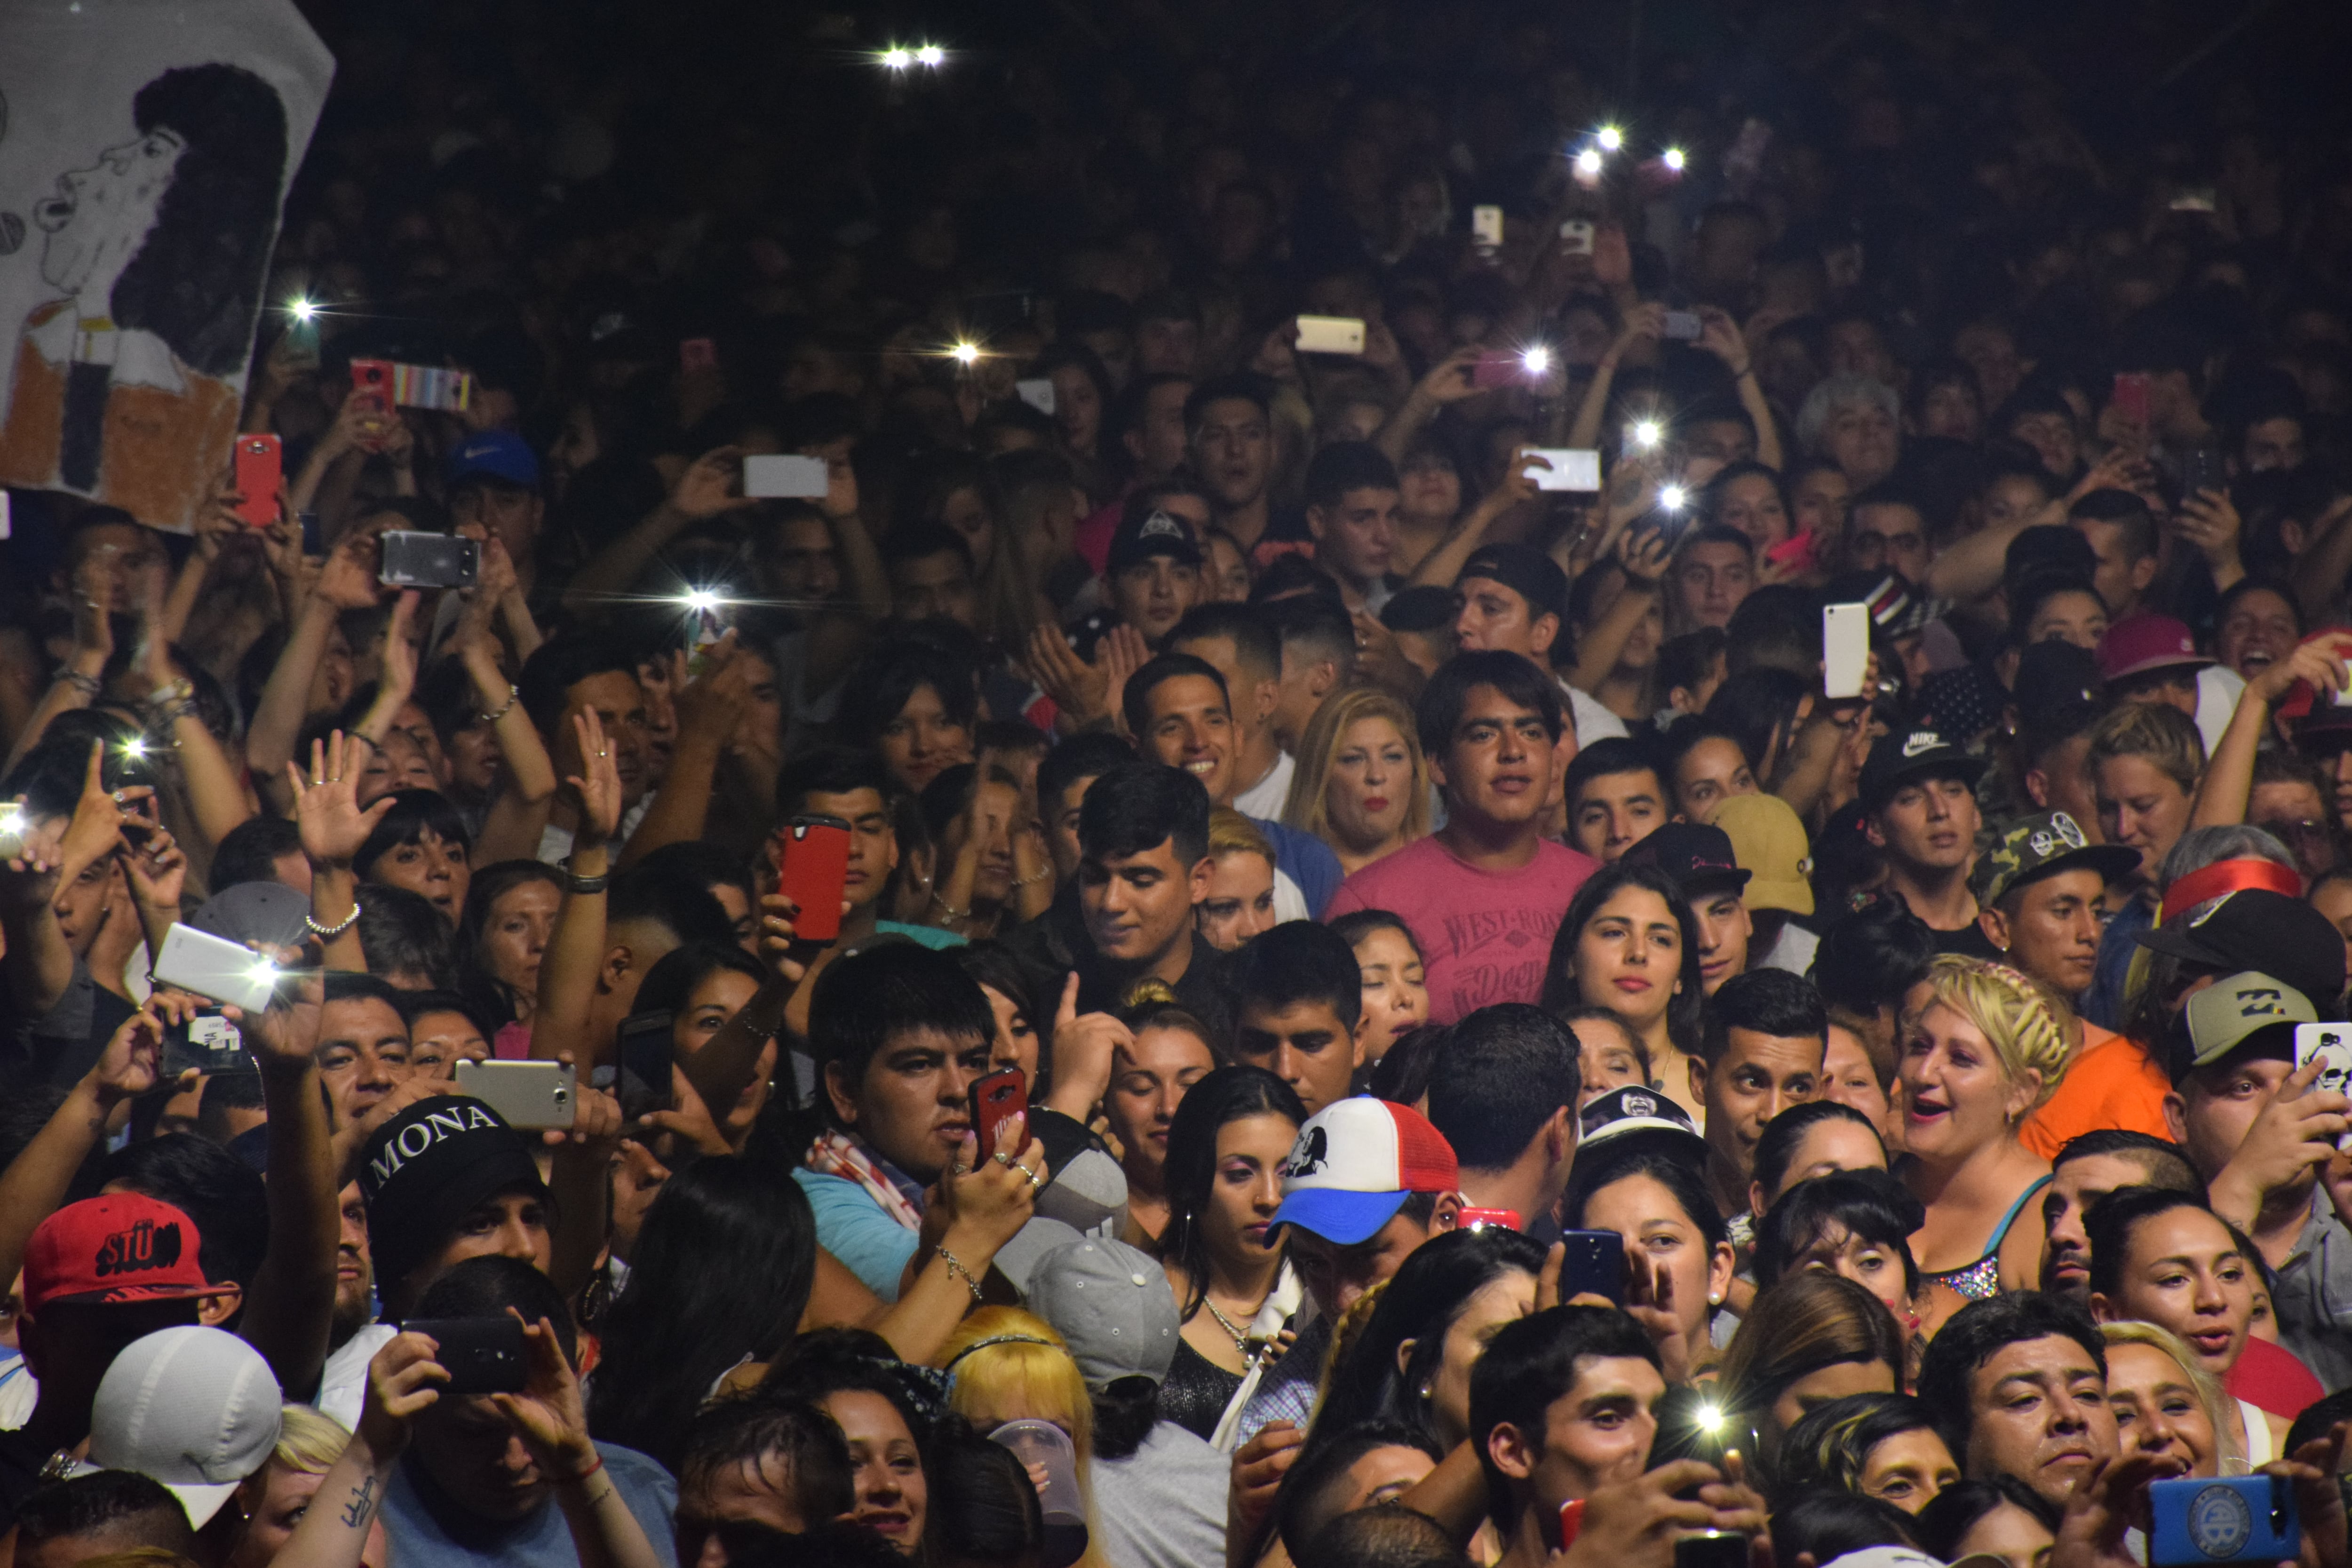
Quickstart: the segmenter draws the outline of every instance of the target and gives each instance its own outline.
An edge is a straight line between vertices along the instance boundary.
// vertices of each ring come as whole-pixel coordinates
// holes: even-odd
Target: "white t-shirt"
[[[1286,752],[1278,752],[1276,763],[1255,784],[1235,795],[1233,804],[1234,809],[1248,816],[1264,820],[1277,821],[1281,819],[1296,771],[1295,757]]]
[[[365,1394],[369,1363],[398,1331],[393,1325],[373,1322],[362,1328],[344,1344],[329,1352],[323,1364],[320,1390],[314,1405],[348,1430],[356,1430]]]
[[[2198,672],[2198,704],[2195,721],[2209,758],[2220,743],[2246,685],[2243,679],[2229,668],[2218,664],[2205,667]]]
[[[1816,935],[1791,921],[1783,924],[1780,933],[1769,950],[1759,953],[1750,953],[1749,970],[1772,969],[1786,971],[1801,976],[1807,973],[1811,966],[1821,939]]]
[[[1580,751],[1605,738],[1627,738],[1630,733],[1623,720],[1607,709],[1595,699],[1561,679],[1559,685],[1564,695]]]

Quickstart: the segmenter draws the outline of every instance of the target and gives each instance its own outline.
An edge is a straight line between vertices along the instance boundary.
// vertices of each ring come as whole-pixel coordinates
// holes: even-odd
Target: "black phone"
[[[2207,447],[2193,447],[2183,451],[2181,458],[2183,500],[2207,489],[2227,491],[2228,478],[2222,454],[2217,449]]]
[[[1746,1568],[1749,1552],[1749,1537],[1738,1531],[1708,1530],[1680,1536],[1675,1542],[1675,1568]]]
[[[673,1109],[673,1013],[665,1010],[636,1013],[624,1021],[618,1030],[619,1078],[617,1090],[625,1120],[638,1121],[649,1112]]]
[[[528,1382],[529,1363],[524,1325],[513,1316],[494,1317],[405,1320],[401,1330],[427,1335],[436,1345],[436,1360],[450,1375],[445,1392],[454,1396],[522,1392]]]
[[[1622,1308],[1624,1302],[1626,1261],[1622,1234],[1608,1230],[1570,1230],[1560,1233],[1565,1254],[1559,1279],[1559,1299],[1564,1302],[1584,1292],[1601,1296]]]

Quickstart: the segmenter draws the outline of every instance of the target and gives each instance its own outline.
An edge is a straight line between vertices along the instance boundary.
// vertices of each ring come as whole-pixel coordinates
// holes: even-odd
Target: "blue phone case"
[[[2151,1525],[2148,1557],[2152,1568],[2200,1568],[2204,1565],[2292,1560],[2300,1552],[2300,1531],[2291,1483],[2278,1476],[2158,1480],[2150,1486]]]

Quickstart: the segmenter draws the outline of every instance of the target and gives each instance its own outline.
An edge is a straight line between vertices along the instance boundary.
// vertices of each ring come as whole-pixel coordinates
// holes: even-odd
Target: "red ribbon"
[[[2237,890],[2260,889],[2273,891],[2292,899],[2303,896],[2302,879],[2295,870],[2263,858],[2240,858],[2221,861],[2179,878],[2165,889],[2158,923],[2167,923],[2179,914],[2199,904]]]

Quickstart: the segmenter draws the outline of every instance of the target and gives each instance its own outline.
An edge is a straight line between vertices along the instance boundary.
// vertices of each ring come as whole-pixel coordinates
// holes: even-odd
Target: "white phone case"
[[[1866,604],[1848,603],[1823,606],[1823,695],[1832,700],[1853,699],[1862,694],[1869,650],[1870,611]]]
[[[818,499],[828,494],[829,474],[825,459],[816,457],[787,454],[751,456],[744,458],[744,496],[752,499],[793,498],[797,499]]]
[[[1366,327],[1361,319],[1301,315],[1297,320],[1298,333],[1296,348],[1298,352],[1359,355],[1364,352]]]
[[[1055,414],[1057,405],[1054,384],[1050,378],[1042,377],[1018,380],[1015,384],[1015,392],[1020,400],[1040,413],[1050,416]]]
[[[2338,1023],[2296,1025],[2294,1052],[2294,1068],[2301,1069],[2315,1057],[2326,1058],[2326,1064],[2312,1087],[2319,1090],[2344,1093],[2352,1089],[2352,1025]],[[2338,1149],[2352,1148],[2352,1133],[2346,1133],[2337,1140]]]
[[[256,1013],[267,1007],[272,996],[278,971],[263,956],[242,944],[174,921],[167,933],[152,970],[154,982]]]
[[[1530,452],[1550,465],[1549,470],[1537,470],[1534,477],[1538,491],[1596,492],[1601,489],[1600,454],[1597,449],[1559,448],[1529,448]]]

